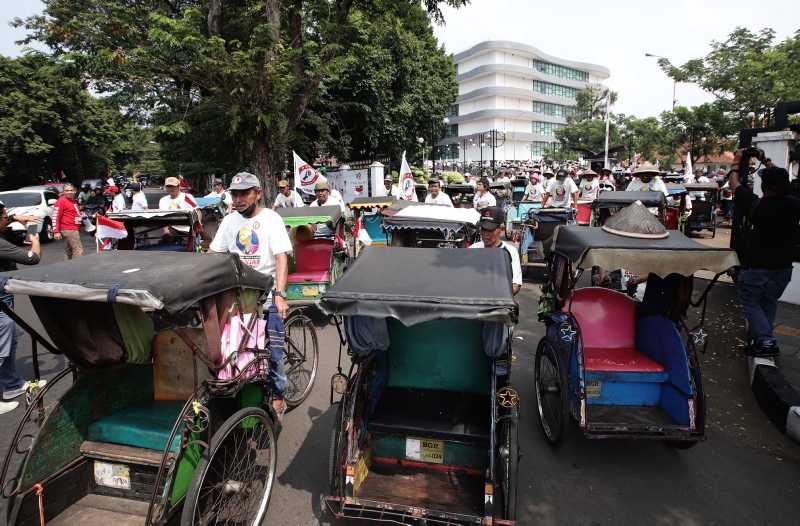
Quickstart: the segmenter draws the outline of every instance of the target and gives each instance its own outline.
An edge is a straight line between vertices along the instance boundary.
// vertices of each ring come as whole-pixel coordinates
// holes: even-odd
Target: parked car
[[[49,242],[53,240],[52,218],[54,205],[59,196],[57,190],[51,187],[31,187],[31,189],[24,189],[0,192],[0,199],[4,204],[10,214],[40,216],[43,221],[40,235],[42,242]],[[25,237],[26,227],[18,222],[14,222],[9,225],[13,236]]]
[[[102,188],[104,184],[104,180],[100,179],[86,179],[81,181],[80,185],[78,186],[78,190],[83,187],[87,185],[93,189],[98,188]]]

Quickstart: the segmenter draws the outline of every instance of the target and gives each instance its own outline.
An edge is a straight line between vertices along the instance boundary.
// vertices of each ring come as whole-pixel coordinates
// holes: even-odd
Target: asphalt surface
[[[728,284],[719,284],[710,295],[706,329],[711,336],[707,354],[701,356],[708,407],[708,440],[687,451],[676,450],[659,442],[623,440],[588,441],[573,427],[558,450],[547,446],[540,431],[532,387],[534,350],[544,327],[535,319],[538,285],[526,284],[519,296],[522,318],[516,330],[514,382],[522,397],[520,435],[522,453],[518,510],[519,524],[570,525],[627,524],[686,525],[713,524],[796,524],[800,505],[800,447],[776,430],[758,408],[749,387],[747,370],[739,345],[743,332],[739,308]],[[329,405],[329,380],[337,365],[337,337],[334,327],[320,327],[320,366],[316,385],[308,401],[286,417],[279,443],[278,477],[265,524],[284,526],[336,524],[320,511],[320,498],[326,487],[329,438],[336,408]],[[0,417],[0,450],[7,450],[23,407]],[[27,335],[21,338],[17,364],[24,376],[30,377],[32,369],[30,340]],[[43,377],[51,377],[65,366],[64,358],[43,352],[41,362]],[[61,259],[62,244],[58,242],[45,246],[43,265]],[[17,311],[41,329],[26,298],[17,297]],[[94,248],[90,237],[83,238],[88,251]],[[63,392],[70,380],[55,390]],[[704,280],[697,280],[697,294]]]

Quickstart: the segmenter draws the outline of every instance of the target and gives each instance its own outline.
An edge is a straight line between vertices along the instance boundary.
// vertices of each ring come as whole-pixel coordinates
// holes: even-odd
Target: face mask
[[[256,209],[257,204],[254,202],[244,210],[240,212],[241,215],[247,218],[248,218],[252,217]]]

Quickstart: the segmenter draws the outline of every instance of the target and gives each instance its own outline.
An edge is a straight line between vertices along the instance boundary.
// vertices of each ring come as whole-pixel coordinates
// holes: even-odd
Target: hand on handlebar
[[[288,312],[288,303],[286,299],[280,296],[274,296],[273,300],[277,310],[282,319],[286,319]]]

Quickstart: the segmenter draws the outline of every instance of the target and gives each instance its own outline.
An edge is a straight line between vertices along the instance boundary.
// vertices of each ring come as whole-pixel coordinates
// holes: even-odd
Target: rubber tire
[[[293,316],[290,314],[287,318],[285,325],[285,331],[288,341],[288,328],[290,324],[298,320],[305,325],[306,328],[310,329],[311,341],[313,356],[313,365],[308,385],[300,396],[293,399],[285,398],[287,413],[299,406],[306,400],[312,391],[318,371],[319,365],[319,348],[317,332],[313,322],[309,317],[301,313]],[[285,347],[288,351],[288,342]]]
[[[52,226],[52,222],[50,218],[46,217],[43,221],[42,227],[41,242],[44,243],[49,243],[54,240],[54,236]]]
[[[335,496],[337,489],[334,484],[336,458],[339,447],[339,437],[340,435],[343,411],[343,401],[340,401],[337,408],[335,420],[332,427],[329,445],[328,474],[328,495]]]
[[[277,460],[278,452],[275,425],[269,413],[259,407],[247,407],[237,411],[226,420],[216,431],[210,441],[209,447],[204,452],[194,472],[190,486],[186,494],[180,520],[180,526],[194,526],[194,504],[203,485],[204,475],[210,463],[214,453],[224,439],[244,418],[255,417],[263,419],[271,434],[271,438],[274,445],[274,454],[271,460],[273,479],[270,489],[270,493],[267,497],[264,516],[262,522],[268,510],[271,492],[274,487],[277,476]]]
[[[503,443],[503,430],[510,428],[510,434],[508,438],[508,444],[510,464],[509,471],[509,490],[507,496],[501,482],[498,486],[502,496],[503,514],[500,518],[511,521],[515,521],[517,512],[519,470],[519,432],[517,420],[507,419],[501,422],[501,431],[498,437],[498,444]],[[502,466],[502,458],[498,453],[498,466]],[[505,468],[502,473],[505,474]]]
[[[564,437],[565,426],[569,416],[568,381],[565,367],[559,353],[560,344],[554,343],[549,337],[544,337],[540,341],[536,351],[534,363],[534,393],[537,404],[537,412],[541,429],[545,439],[551,446],[557,446],[561,444]],[[540,362],[550,356],[561,386],[559,405],[561,412],[561,420],[555,425],[549,422],[545,425],[539,392],[539,378]]]

